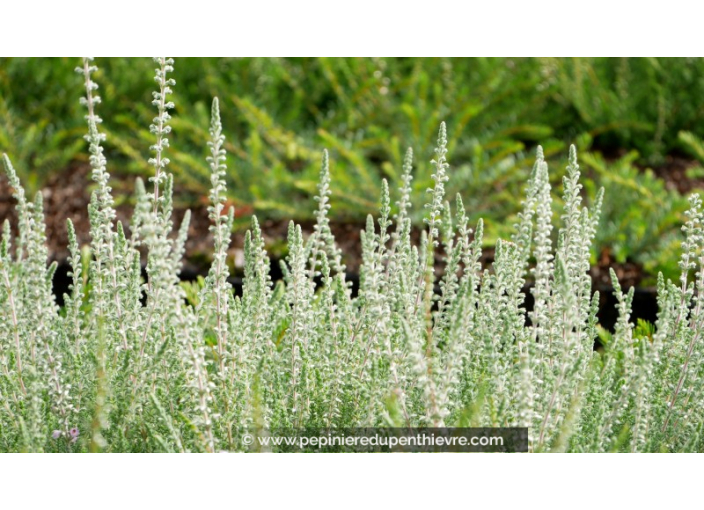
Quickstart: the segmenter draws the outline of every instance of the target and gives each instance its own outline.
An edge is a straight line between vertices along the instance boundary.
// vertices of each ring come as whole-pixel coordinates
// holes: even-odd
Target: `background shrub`
[[[607,205],[603,216],[612,233],[598,237],[593,261],[607,247],[614,261],[640,263],[653,278],[659,269],[675,275],[669,238],[683,220],[684,202],[634,166],[661,165],[669,155],[692,150],[691,138],[704,132],[704,112],[696,106],[704,90],[701,59],[614,59],[592,58],[558,59],[185,59],[180,65],[172,139],[171,169],[178,178],[177,206],[189,207],[208,192],[210,172],[203,158],[210,106],[204,98],[219,96],[223,105],[223,120],[231,134],[226,144],[230,172],[226,177],[229,197],[240,212],[233,225],[245,230],[252,210],[261,218],[310,220],[318,174],[318,153],[325,146],[332,156],[332,220],[362,224],[368,211],[378,207],[377,192],[383,178],[398,188],[405,147],[412,146],[419,153],[427,153],[440,119],[450,126],[448,143],[456,168],[448,193],[461,192],[472,222],[483,216],[486,224],[486,244],[493,245],[498,237],[506,237],[520,207],[518,198],[531,166],[529,154],[540,139],[547,159],[556,165],[564,165],[568,144],[574,142],[585,157],[587,184],[617,188],[618,210]],[[1,59],[0,70],[0,148],[11,156],[31,194],[37,191],[51,174],[62,170],[72,160],[85,159],[77,136],[82,132],[83,113],[73,98],[76,80],[71,59]],[[151,123],[149,59],[106,59],[98,75],[103,84],[105,149],[113,164],[115,194],[118,204],[132,193],[132,175],[144,174],[149,168],[143,156],[153,141],[147,127]],[[416,166],[411,201],[419,212],[424,191],[431,183],[432,168],[422,160]],[[664,210],[640,216],[644,204],[662,200]],[[613,157],[624,148],[630,154],[625,160]],[[643,217],[643,221],[622,223],[625,217]],[[423,215],[416,213],[411,219],[419,226]]]

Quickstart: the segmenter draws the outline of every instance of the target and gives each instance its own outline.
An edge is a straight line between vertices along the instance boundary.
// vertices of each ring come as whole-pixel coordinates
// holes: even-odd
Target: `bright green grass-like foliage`
[[[582,206],[576,149],[570,150],[557,243],[553,248],[554,217],[547,164],[539,148],[518,223],[511,241],[498,241],[493,269],[481,269],[482,221],[471,230],[462,201],[447,202],[444,185],[451,176],[445,124],[440,124],[424,232],[418,245],[412,241],[409,202],[414,154],[407,151],[394,216],[389,185],[382,181],[380,217],[369,216],[362,237],[363,259],[359,294],[353,297],[328,221],[330,182],[328,154],[323,154],[314,234],[305,239],[300,227],[291,222],[283,282],[272,285],[262,234],[255,218],[246,238],[243,295],[236,298],[227,280],[226,257],[233,214],[225,211],[225,143],[217,99],[212,102],[208,165],[211,171],[210,215],[215,242],[213,266],[198,293],[187,293],[177,278],[189,221],[174,234],[171,220],[173,180],[167,169],[172,60],[157,58],[151,192],[139,181],[130,238],[115,218],[95,92],[90,58],[78,69],[84,78],[92,177],[96,184],[89,212],[92,239],[89,262],[78,245],[72,224],[68,221],[73,285],[60,312],[50,289],[54,266],[47,268],[41,196],[29,202],[8,157],[3,162],[17,201],[19,236],[14,238],[6,221],[0,247],[0,451],[247,451],[242,435],[268,428],[387,426],[528,426],[531,451],[698,451],[704,448],[701,432],[703,419],[704,239],[702,203],[697,194],[691,198],[678,284],[658,278],[660,312],[655,329],[633,328],[628,319],[633,292],[623,295],[614,276],[620,317],[613,335],[602,334],[604,352],[595,352],[598,294],[592,294],[588,271],[590,246],[598,229],[602,192],[598,192],[592,212]],[[535,307],[529,315],[524,308],[524,283],[532,272]],[[147,251],[147,282],[142,281],[139,248]]]

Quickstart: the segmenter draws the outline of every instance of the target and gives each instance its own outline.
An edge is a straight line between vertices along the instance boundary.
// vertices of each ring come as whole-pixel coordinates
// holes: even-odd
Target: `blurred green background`
[[[211,97],[219,96],[227,142],[230,198],[241,214],[237,227],[248,225],[251,211],[263,219],[311,219],[322,148],[331,151],[333,188],[332,213],[335,222],[357,223],[377,210],[381,178],[388,178],[392,189],[398,187],[403,154],[410,145],[416,154],[414,186],[415,220],[420,224],[431,172],[430,162],[440,120],[446,121],[449,133],[450,197],[460,191],[473,220],[485,218],[488,245],[512,231],[537,143],[544,147],[554,181],[555,200],[559,202],[561,180],[569,143],[578,145],[587,198],[600,186],[606,187],[604,210],[593,261],[637,264],[646,277],[662,270],[670,277],[677,275],[678,230],[686,204],[683,194],[700,186],[704,156],[704,63],[701,59],[561,58],[444,59],[408,58],[350,59],[226,58],[218,59],[176,59],[170,171],[175,173],[179,201],[184,207],[205,198],[210,183],[205,158]],[[78,101],[83,92],[80,76],[74,72],[78,59],[4,59],[0,59],[0,151],[8,152],[27,187],[34,192],[73,163],[86,160],[84,112]],[[153,138],[148,129],[155,112],[150,103],[154,88],[152,59],[95,59],[100,71],[95,75],[103,101],[98,110],[107,136],[106,152],[117,195],[128,198],[136,175],[150,176],[149,147]]]

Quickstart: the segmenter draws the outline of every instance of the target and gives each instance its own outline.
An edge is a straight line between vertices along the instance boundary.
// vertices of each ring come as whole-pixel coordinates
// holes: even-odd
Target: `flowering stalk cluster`
[[[619,318],[613,334],[598,330],[598,293],[592,293],[588,274],[590,246],[598,227],[601,191],[590,209],[584,208],[576,150],[571,147],[559,214],[555,213],[548,168],[539,147],[513,238],[497,242],[493,265],[481,267],[483,222],[471,229],[461,197],[449,201],[444,186],[451,174],[445,124],[440,125],[425,229],[416,243],[410,218],[413,153],[407,150],[397,195],[382,181],[379,217],[369,216],[361,237],[363,261],[358,294],[353,295],[330,225],[331,172],[328,152],[323,152],[313,233],[306,239],[300,226],[290,222],[283,281],[273,283],[262,231],[255,217],[245,239],[245,264],[242,296],[235,296],[229,279],[228,256],[234,211],[226,208],[227,174],[225,143],[217,98],[212,103],[208,162],[211,170],[210,215],[214,254],[210,272],[188,296],[178,277],[188,230],[188,214],[176,233],[172,221],[173,177],[167,172],[173,60],[158,57],[154,100],[151,193],[140,179],[136,184],[136,206],[129,228],[116,221],[95,94],[95,67],[89,58],[78,68],[84,79],[90,159],[95,186],[89,210],[91,246],[80,247],[72,222],[67,222],[72,284],[60,311],[50,288],[55,264],[48,268],[41,197],[29,202],[7,155],[2,159],[17,202],[17,237],[5,221],[0,244],[0,451],[190,451],[249,450],[245,434],[292,427],[441,426],[528,427],[530,451],[701,451],[704,447],[704,214],[700,197],[693,195],[684,230],[679,283],[658,279],[659,318],[653,327],[630,323],[633,290],[624,292],[612,274]],[[527,291],[535,298],[532,311],[525,309]],[[604,346],[599,352],[593,348],[598,336]]]

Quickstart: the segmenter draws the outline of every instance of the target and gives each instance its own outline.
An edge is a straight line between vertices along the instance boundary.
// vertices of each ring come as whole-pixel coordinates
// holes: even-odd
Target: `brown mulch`
[[[639,287],[643,279],[647,276],[643,270],[642,265],[628,261],[624,263],[619,263],[614,260],[611,251],[605,247],[601,252],[596,264],[590,268],[590,273],[593,282],[593,286],[597,289],[607,289],[612,287],[612,282],[610,272],[611,267],[615,271],[619,281],[623,288]]]
[[[63,171],[57,173],[50,178],[42,192],[43,197],[47,239],[51,260],[64,261],[68,256],[68,243],[66,221],[69,217],[73,221],[80,243],[88,242],[89,224],[87,214],[87,208],[89,201],[89,194],[86,188],[89,177],[90,168],[80,163],[72,163]],[[12,195],[12,191],[6,178],[3,173],[0,177],[0,223],[9,218],[13,234],[17,236],[17,228],[16,201]],[[34,198],[28,195],[28,201]]]
[[[653,168],[654,174],[664,180],[668,189],[675,190],[684,195],[689,194],[692,190],[704,188],[704,178],[692,178],[687,175],[687,170],[701,166],[698,162],[678,156],[667,156],[663,164]]]
[[[47,241],[51,260],[62,262],[69,256],[66,219],[70,218],[74,224],[80,246],[90,242],[90,225],[87,211],[90,200],[91,187],[90,168],[86,163],[76,162],[51,177],[42,191],[43,196]],[[187,257],[197,257],[198,254],[209,253],[213,244],[213,237],[209,230],[210,223],[206,205],[197,204],[192,211],[188,240],[186,245]],[[3,174],[0,178],[0,224],[7,218],[11,223],[13,234],[17,234],[17,218],[15,209],[16,201],[12,196],[12,191],[6,178]],[[116,210],[117,219],[122,222],[128,236],[130,231],[129,226],[133,205],[125,201],[119,201]],[[186,210],[178,207],[174,212],[174,226],[178,228]],[[241,236],[233,236],[233,250],[243,247]]]

